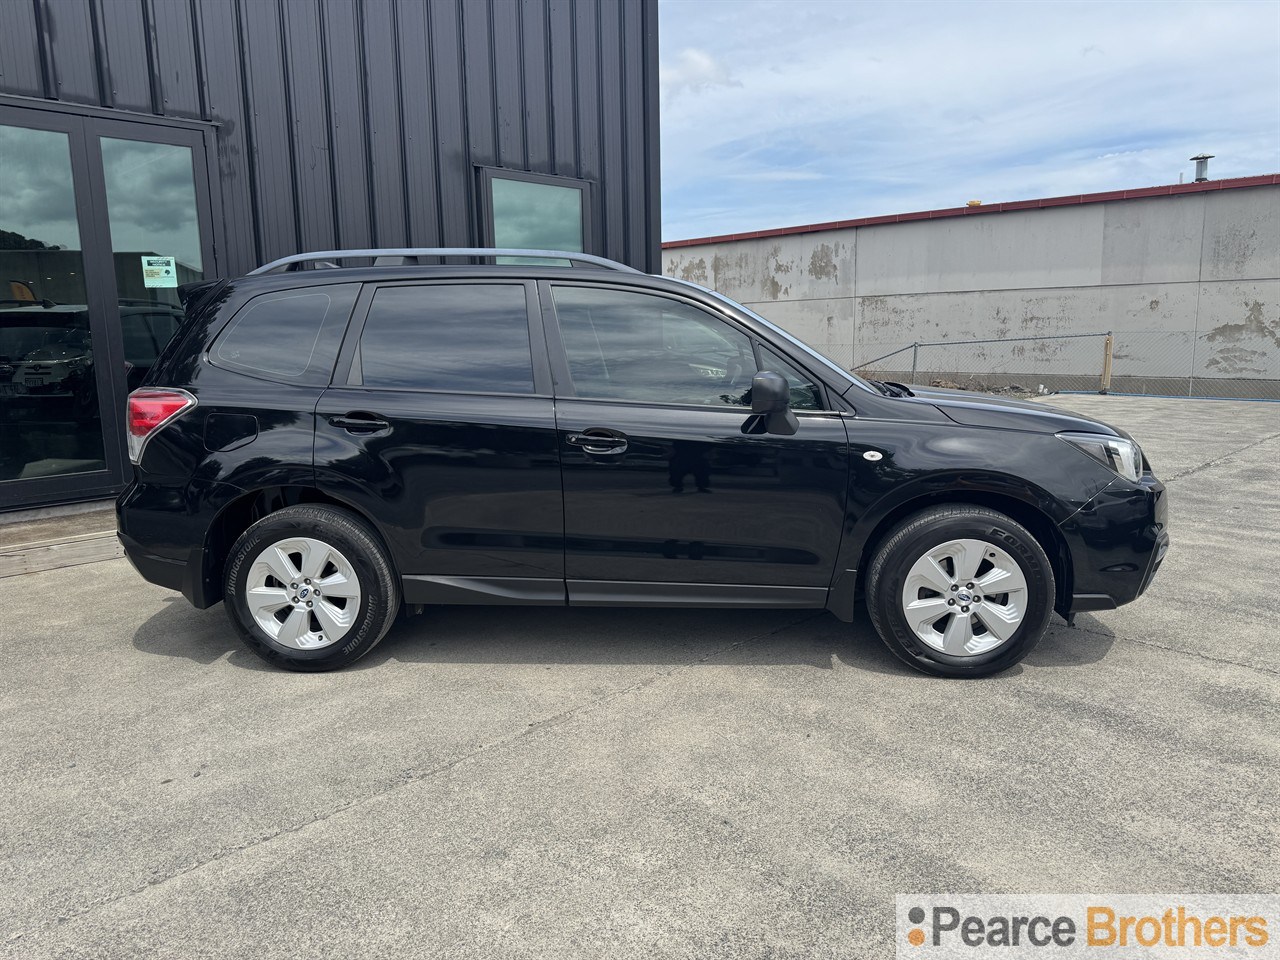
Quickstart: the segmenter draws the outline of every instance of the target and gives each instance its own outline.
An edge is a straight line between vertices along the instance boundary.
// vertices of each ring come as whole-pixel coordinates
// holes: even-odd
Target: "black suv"
[[[120,539],[138,572],[203,609],[223,599],[231,621],[253,652],[285,668],[320,671],[348,665],[375,647],[402,608],[436,604],[824,608],[848,622],[862,596],[880,637],[907,664],[940,676],[979,676],[1006,668],[1023,658],[1044,633],[1050,614],[1114,608],[1142,594],[1167,550],[1165,493],[1136,443],[1120,429],[1034,403],[858,379],[756,314],[708,289],[580,254],[462,249],[308,253],[267,264],[243,279],[210,281],[184,288],[186,320],[129,402],[128,433],[135,478],[118,500]],[[337,266],[357,256],[373,266]]]

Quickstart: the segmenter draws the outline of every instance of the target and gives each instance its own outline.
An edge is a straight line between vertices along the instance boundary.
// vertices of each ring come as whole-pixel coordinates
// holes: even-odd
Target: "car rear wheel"
[[[867,599],[872,621],[883,642],[899,657],[918,670],[941,676],[984,676],[1004,670],[1022,660],[1044,635],[1056,590],[1051,562],[1034,536],[1010,517],[989,509],[964,504],[933,507],[904,520],[888,534],[874,557],[867,578]]]
[[[382,545],[364,523],[345,511],[323,505],[300,505],[282,509],[254,523],[233,545],[226,568],[225,603],[230,619],[249,649],[273,665],[300,671],[325,671],[347,666],[373,649],[390,627],[399,608],[399,593],[391,566]]]

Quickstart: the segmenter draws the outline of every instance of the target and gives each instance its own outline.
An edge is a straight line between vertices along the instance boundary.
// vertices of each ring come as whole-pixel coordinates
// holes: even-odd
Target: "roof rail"
[[[414,260],[425,257],[513,257],[564,260],[623,272],[640,273],[635,268],[609,259],[577,252],[504,248],[460,248],[400,248],[333,250],[296,254],[278,259],[250,271],[249,275],[267,274],[284,268],[295,270],[303,263],[356,257],[367,258],[405,258]]]

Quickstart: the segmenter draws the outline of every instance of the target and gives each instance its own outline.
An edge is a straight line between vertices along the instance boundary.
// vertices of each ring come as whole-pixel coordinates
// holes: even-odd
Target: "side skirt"
[[[823,609],[827,607],[828,589],[824,587],[649,582],[645,581],[606,581],[523,578],[457,577],[427,575],[402,576],[403,600],[410,604],[445,605],[542,605],[600,607],[777,608]]]
[[[402,577],[402,591],[404,602],[411,604],[450,605],[566,605],[565,582],[561,579],[533,578],[502,578],[407,575]]]
[[[567,583],[570,606],[577,606],[744,608],[794,608],[821,609],[826,606],[828,589],[824,587],[809,587],[721,584],[578,580],[571,580]]]

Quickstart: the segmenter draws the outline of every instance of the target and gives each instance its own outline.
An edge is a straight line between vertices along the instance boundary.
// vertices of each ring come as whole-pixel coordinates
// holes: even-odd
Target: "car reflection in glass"
[[[88,309],[85,305],[44,303],[20,306],[0,305],[0,397],[28,397],[32,398],[71,397],[84,409],[96,408],[93,370],[94,360]],[[170,339],[181,317],[180,309],[161,303],[124,301],[120,305],[121,329],[125,350],[125,367],[130,389],[137,385]]]
[[[3,309],[0,313],[0,397],[73,397],[87,394],[84,401],[92,405],[92,380],[93,356],[86,308],[82,306],[50,304]]]

